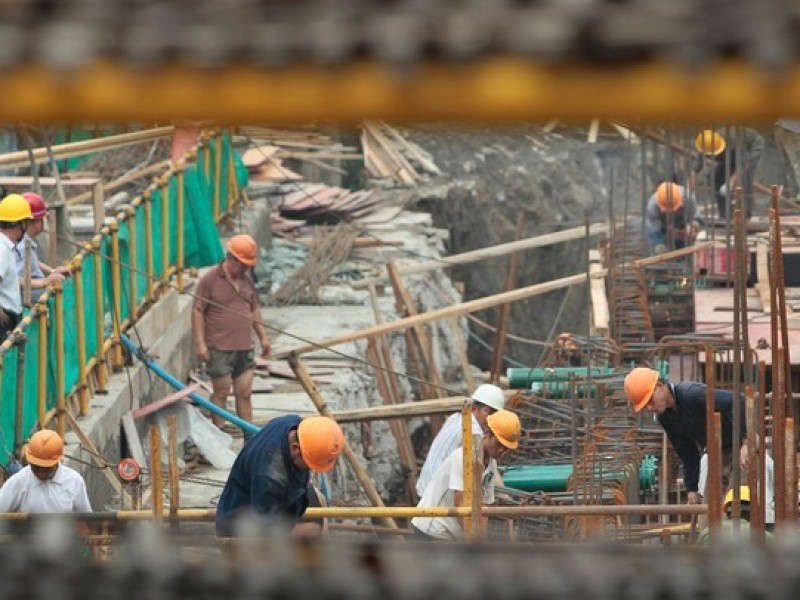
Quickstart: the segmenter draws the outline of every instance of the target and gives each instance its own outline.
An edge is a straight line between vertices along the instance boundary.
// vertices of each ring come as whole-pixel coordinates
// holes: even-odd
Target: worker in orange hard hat
[[[634,412],[639,412],[646,408],[653,413],[663,428],[682,463],[689,504],[701,503],[698,489],[701,455],[706,445],[706,404],[707,388],[705,384],[696,382],[669,383],[662,381],[657,371],[646,367],[636,367],[626,376],[624,382],[624,392]],[[715,411],[721,413],[722,424],[723,478],[722,484],[724,490],[731,476],[733,437],[733,416],[734,396],[730,390],[714,389]],[[743,470],[747,464],[747,451],[745,419],[741,418],[740,436],[740,463]],[[744,415],[744,404],[740,396],[741,415]]]
[[[709,129],[699,132],[695,140],[696,155],[692,167],[692,175],[690,179],[690,187],[695,188],[697,176],[703,172],[708,173],[718,209],[718,216],[723,219],[732,217],[731,201],[736,186],[742,187],[744,195],[744,208],[748,218],[752,217],[754,201],[754,176],[765,146],[764,137],[752,127],[726,127],[717,131]]]
[[[30,439],[25,448],[25,458],[28,464],[8,479],[0,489],[0,513],[16,512],[31,513],[87,513],[92,512],[84,479],[78,472],[62,464],[64,445],[63,440],[56,431],[44,429],[35,433]]]
[[[228,396],[233,390],[238,417],[252,423],[252,409],[251,394],[255,367],[254,348],[251,330],[255,332],[260,342],[262,358],[267,358],[271,350],[270,340],[262,320],[258,294],[248,271],[257,263],[258,247],[250,235],[236,235],[228,240],[226,257],[200,279],[195,296],[192,319],[196,355],[200,362],[205,364],[213,387],[211,399],[218,407],[225,408]],[[211,420],[219,427],[223,427],[223,419],[214,413]],[[251,436],[245,431],[245,441]]]
[[[660,183],[647,202],[645,213],[645,229],[654,254],[660,254],[668,251],[682,248],[693,243],[697,224],[701,222],[697,214],[697,208],[690,192],[683,186],[679,185],[673,181],[665,181]]]
[[[498,475],[497,460],[509,452],[518,448],[521,432],[521,424],[517,414],[503,408],[487,417],[487,432],[483,435],[481,491],[484,503],[490,504],[495,502],[495,485]],[[457,448],[440,464],[418,504],[419,508],[455,507],[463,505],[464,478],[463,473],[463,448]],[[464,532],[462,520],[454,517],[414,517],[412,523],[415,537],[423,540],[454,541],[464,539]]]
[[[324,504],[318,489],[311,484],[311,471],[323,474],[332,470],[344,447],[345,440],[341,427],[332,419],[322,416],[302,418],[297,415],[285,415],[271,420],[245,445],[234,463],[218,504],[216,518],[217,535],[227,538],[235,533],[235,522],[241,515],[250,514],[267,526],[284,525],[293,528],[296,534],[307,534],[315,527],[306,527],[300,521],[308,507]],[[324,525],[318,520],[320,531]]]
[[[21,287],[24,287],[26,252],[26,245],[30,241],[31,249],[29,274],[30,272],[31,300],[35,303],[51,283],[62,281],[72,273],[69,266],[64,265],[53,268],[39,260],[36,253],[37,245],[35,238],[44,231],[45,223],[49,210],[42,196],[33,192],[28,192],[21,195],[31,207],[32,220],[22,238],[15,247],[15,254],[17,269]]]

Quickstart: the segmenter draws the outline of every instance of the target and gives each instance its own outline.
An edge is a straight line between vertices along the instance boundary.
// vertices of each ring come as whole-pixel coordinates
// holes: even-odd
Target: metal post
[[[165,176],[159,182],[161,194],[161,227],[162,237],[161,241],[162,245],[162,284],[163,288],[161,293],[165,293],[169,290],[170,270],[170,221],[169,217],[170,211],[169,179]]]
[[[212,134],[211,144],[209,146],[209,150],[214,147],[214,173],[212,182],[213,188],[213,217],[215,222],[221,217],[220,204],[220,189],[221,167],[221,138],[218,132],[214,131]]]
[[[162,475],[161,452],[161,444],[160,429],[158,425],[151,425],[149,429],[150,457],[150,473],[152,496],[152,513],[153,517],[157,522],[161,520],[163,516],[163,486]]]
[[[12,333],[17,351],[16,394],[15,403],[14,440],[14,450],[19,449],[23,443],[24,437],[23,425],[25,396],[25,371],[26,347],[27,337],[23,330],[18,327]]]
[[[463,486],[462,507],[473,509],[474,500],[473,448],[472,425],[472,401],[469,399],[464,402],[461,411],[462,423],[463,477]],[[464,517],[463,524],[465,537],[468,541],[472,541],[474,529],[473,520],[480,518],[480,513],[475,513],[470,510],[470,514]]]

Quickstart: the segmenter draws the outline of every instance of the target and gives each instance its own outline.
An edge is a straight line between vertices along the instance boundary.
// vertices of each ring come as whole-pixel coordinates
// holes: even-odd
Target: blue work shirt
[[[657,417],[683,465],[685,484],[688,492],[697,492],[701,454],[706,445],[706,403],[707,385],[696,382],[682,382],[675,384],[668,384],[675,399],[675,408],[670,408]],[[723,453],[732,451],[733,426],[733,393],[728,390],[714,389],[715,412],[721,412],[721,445]],[[746,440],[745,414],[744,405],[740,397],[740,444]]]
[[[216,514],[216,529],[219,536],[232,536],[232,523],[236,516],[244,512],[251,512],[268,520],[296,523],[305,512],[309,502],[307,489],[310,479],[310,470],[297,468],[292,461],[289,444],[289,432],[300,424],[302,418],[294,414],[273,419],[256,434],[242,449],[235,461],[219,501]]]

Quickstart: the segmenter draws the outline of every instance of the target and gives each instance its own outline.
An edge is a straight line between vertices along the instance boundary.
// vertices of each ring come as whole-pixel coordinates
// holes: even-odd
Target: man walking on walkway
[[[250,329],[255,331],[260,341],[262,357],[267,358],[270,352],[270,342],[261,316],[257,292],[247,270],[256,264],[258,251],[255,241],[248,235],[236,235],[227,242],[227,253],[223,261],[203,276],[198,285],[192,315],[196,356],[207,365],[207,373],[212,379],[212,401],[221,408],[226,408],[227,399],[232,389],[235,397],[237,416],[248,422],[252,422],[252,410],[251,395],[255,367],[253,342]],[[212,413],[212,422],[220,428],[224,419]],[[245,432],[245,440],[252,436]]]

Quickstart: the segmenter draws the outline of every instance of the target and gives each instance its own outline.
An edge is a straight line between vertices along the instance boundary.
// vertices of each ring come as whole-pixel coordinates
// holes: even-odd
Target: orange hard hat
[[[63,456],[63,441],[60,435],[55,431],[47,429],[43,429],[35,433],[30,439],[26,447],[25,452],[26,459],[29,464],[41,467],[51,467],[59,463]]]
[[[700,152],[704,154],[716,156],[722,153],[726,147],[726,142],[722,135],[711,129],[707,129],[698,134],[695,141],[695,146],[698,152]]]
[[[650,400],[652,396],[659,378],[659,373],[655,370],[644,367],[637,367],[630,372],[625,378],[624,383],[624,388],[626,396],[632,407],[635,413],[641,411],[647,404]]]
[[[32,192],[28,192],[21,194],[27,201],[31,209],[33,219],[42,219],[46,217],[48,212],[48,208],[43,198],[39,194]]]
[[[322,416],[304,418],[300,423],[297,430],[301,454],[303,459],[310,469],[316,472],[323,473],[330,471],[333,467],[344,446],[344,436],[341,428],[335,420]]]
[[[231,237],[227,244],[227,251],[242,263],[248,266],[254,266],[257,261],[257,254],[258,250],[255,240],[250,236],[246,234],[242,234]]]
[[[683,202],[683,190],[680,186],[672,182],[662,182],[658,187],[656,193],[657,202],[660,208],[663,212],[679,210],[682,206]]]
[[[515,449],[518,447],[521,428],[520,420],[516,414],[508,410],[503,409],[487,417],[487,424],[494,435],[506,448]]]

